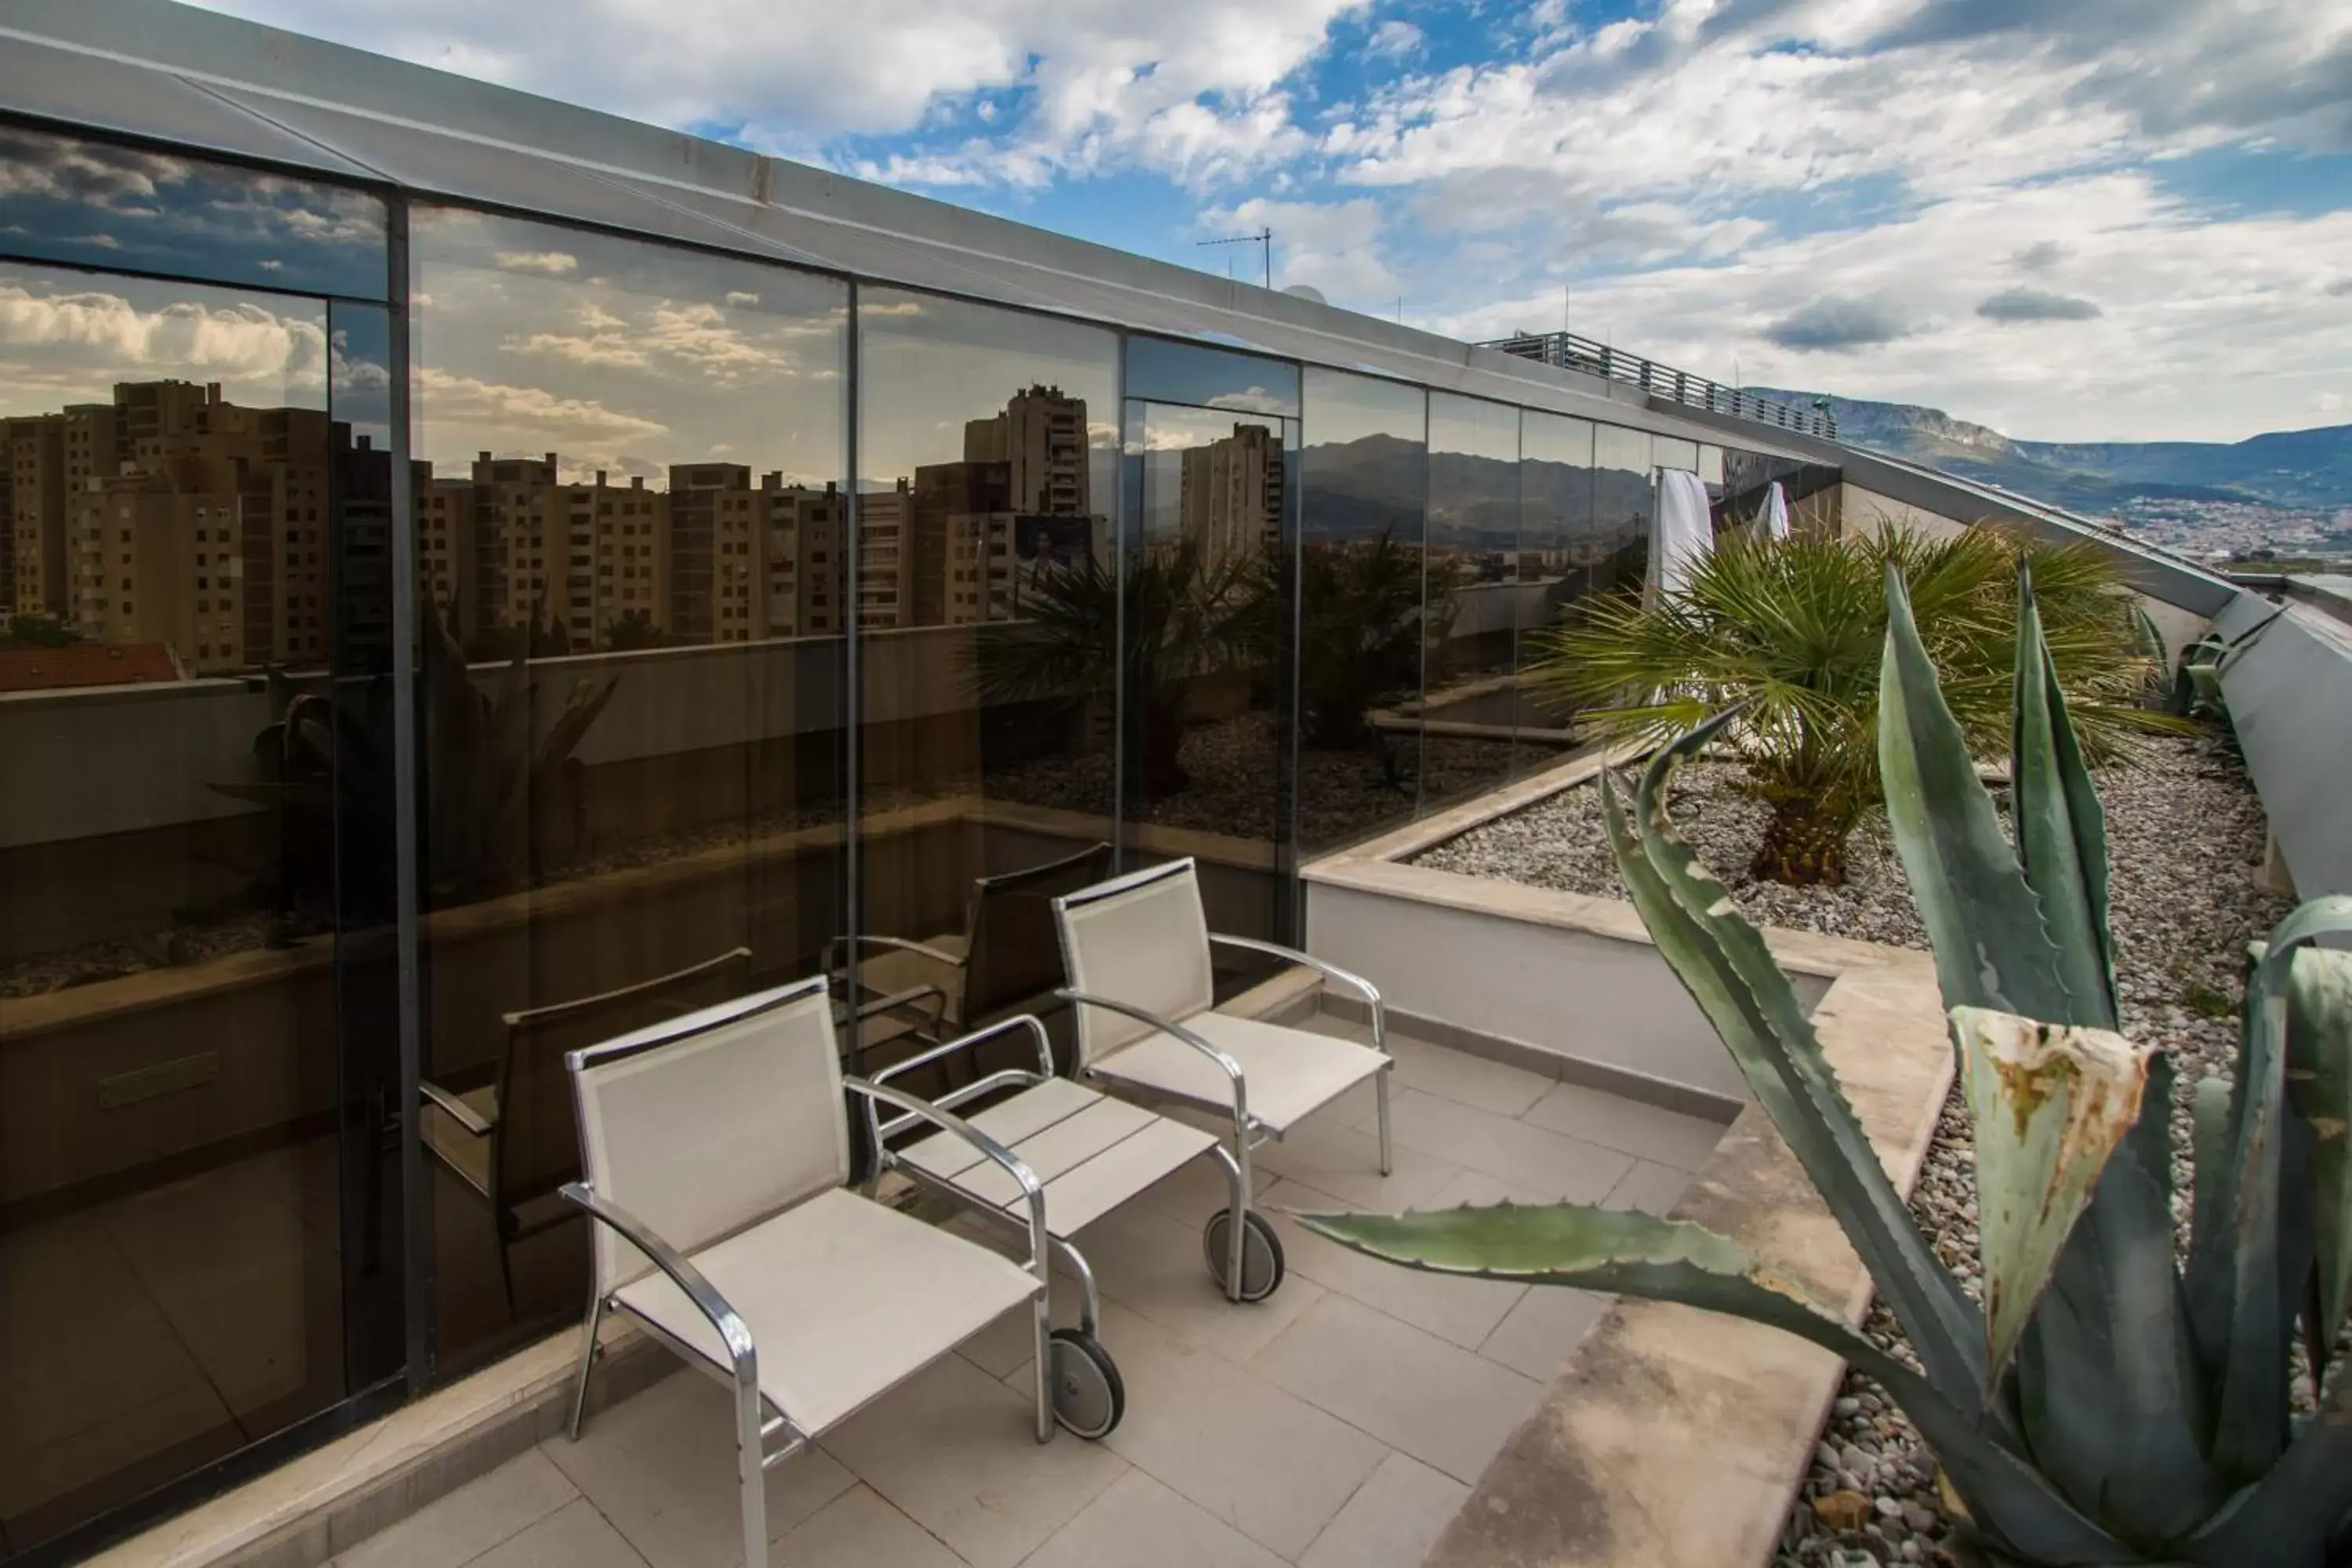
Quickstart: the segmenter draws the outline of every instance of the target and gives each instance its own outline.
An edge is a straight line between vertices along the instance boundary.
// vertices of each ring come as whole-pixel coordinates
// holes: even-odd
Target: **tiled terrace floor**
[[[1415,1564],[1602,1305],[1581,1292],[1436,1278],[1374,1263],[1315,1238],[1277,1215],[1291,1271],[1266,1303],[1231,1307],[1202,1266],[1200,1225],[1223,1202],[1222,1175],[1204,1159],[1078,1237],[1107,1297],[1102,1338],[1121,1368],[1129,1397],[1123,1424],[1100,1445],[1061,1435],[1043,1447],[1030,1435],[1026,1321],[1004,1321],[769,1476],[772,1561],[794,1568],[1371,1568]],[[1401,1037],[1396,1039],[1395,1173],[1379,1177],[1370,1088],[1260,1153],[1262,1203],[1293,1209],[1596,1199],[1663,1212],[1717,1142],[1717,1125]],[[580,1443],[555,1438],[341,1555],[341,1568],[721,1568],[739,1560],[728,1395],[710,1379],[684,1370],[591,1420]],[[1073,1321],[1075,1295],[1057,1296],[1057,1321]],[[1316,1026],[1360,1037],[1351,1026],[1322,1019]]]

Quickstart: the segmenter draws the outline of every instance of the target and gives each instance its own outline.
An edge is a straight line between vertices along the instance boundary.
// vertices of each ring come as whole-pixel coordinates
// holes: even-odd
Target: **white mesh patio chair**
[[[625,1313],[668,1348],[733,1390],[745,1563],[768,1563],[763,1473],[1024,1300],[1034,1309],[1037,1440],[1050,1438],[1047,1245],[1043,1187],[1024,1163],[992,1137],[902,1091],[842,1076],[828,990],[822,976],[735,1001],[566,1055],[582,1131],[583,1180],[562,1188],[564,1197],[593,1217],[592,1295],[569,1427],[577,1438],[603,1316]],[[882,1205],[848,1188],[850,1145],[845,1090],[935,1125],[999,1169],[1026,1208],[1028,1265]]]
[[[1233,1301],[1261,1300],[1278,1286],[1286,1265],[1274,1229],[1251,1210],[1251,1152],[1369,1079],[1375,1082],[1381,1173],[1391,1172],[1390,1069],[1381,999],[1369,982],[1307,953],[1267,942],[1212,932],[1206,928],[1193,860],[1186,858],[1131,873],[1056,900],[1055,908],[1070,984],[1061,994],[1074,1005],[1078,1077],[1124,1095],[1188,1106],[1231,1121],[1231,1140],[1217,1148],[1231,1185],[1231,1206],[1212,1218],[1203,1234],[1210,1268]],[[1314,970],[1360,995],[1369,1005],[1373,1042],[1370,1047],[1306,1030],[1213,1012],[1213,945],[1269,954]]]
[[[971,1126],[1011,1149],[1044,1185],[1045,1222],[1051,1242],[1081,1287],[1080,1324],[1051,1331],[1055,1418],[1082,1438],[1101,1438],[1117,1426],[1124,1410],[1124,1385],[1115,1363],[1097,1338],[1100,1300],[1093,1272],[1071,1237],[1217,1144],[1217,1137],[1057,1076],[1046,1030],[1034,1016],[1022,1015],[964,1035],[872,1075],[877,1084],[961,1057],[977,1058],[989,1042],[1025,1033],[1034,1049],[1034,1066],[972,1075],[971,1080],[931,1102],[944,1111],[987,1095],[1003,1096],[971,1118]],[[1024,1224],[1024,1193],[1004,1171],[946,1131],[933,1131],[908,1143],[900,1141],[925,1125],[910,1111],[883,1119],[876,1101],[866,1102],[870,1144],[879,1152],[878,1164],[1017,1230]]]

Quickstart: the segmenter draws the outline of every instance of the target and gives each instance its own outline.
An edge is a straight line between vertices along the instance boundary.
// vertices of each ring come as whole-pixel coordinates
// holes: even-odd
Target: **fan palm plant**
[[[1122,575],[1113,565],[1092,558],[1042,569],[1017,620],[982,623],[971,649],[973,684],[983,703],[1060,700],[1120,711],[1121,740],[1135,787],[1143,798],[1163,798],[1180,792],[1191,782],[1179,755],[1195,682],[1236,668],[1247,650],[1240,621],[1248,564],[1213,558],[1196,541],[1186,539],[1136,555]]]
[[[2016,624],[2012,584],[2020,553],[2031,567],[2053,662],[2088,757],[2096,763],[2123,752],[2134,732],[2172,722],[2140,705],[2153,668],[2112,564],[2089,548],[2021,544],[1983,527],[1941,540],[1893,526],[1843,542],[1803,534],[1782,540],[1727,539],[1696,567],[1685,591],[1649,606],[1632,595],[1604,595],[1566,623],[1538,634],[1537,688],[1596,736],[1660,745],[1725,707],[1746,703],[1743,720],[1717,742],[1738,752],[1748,789],[1771,810],[1750,876],[1781,882],[1833,885],[1843,881],[1843,844],[1862,811],[1880,795],[1876,747],[1877,674],[1888,623],[1883,580],[1891,568],[1906,584],[1921,637],[1942,679],[1946,700],[1974,752],[1990,753],[2006,738]]]

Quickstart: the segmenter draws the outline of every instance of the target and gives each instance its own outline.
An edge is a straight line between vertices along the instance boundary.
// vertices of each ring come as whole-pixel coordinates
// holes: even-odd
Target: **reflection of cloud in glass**
[[[1276,401],[1276,395],[1272,390],[1261,385],[1254,385],[1242,392],[1218,395],[1208,399],[1208,407],[1257,411],[1265,409]]]
[[[498,251],[493,258],[497,266],[509,271],[555,277],[567,276],[578,270],[577,258],[567,252],[557,250],[539,251]]]
[[[80,276],[13,268],[0,274],[0,345],[10,356],[5,393],[13,413],[47,411],[65,401],[108,401],[115,381],[196,376],[222,382],[229,400],[264,406],[314,400],[329,372],[322,313],[307,304],[243,299],[229,291],[112,279],[106,289],[90,289]]]
[[[465,473],[478,451],[536,458],[551,451],[567,480],[585,479],[598,468],[666,487],[670,465],[723,459],[812,485],[840,478],[845,434],[839,391],[811,386],[836,374],[845,349],[846,289],[835,281],[742,261],[475,213],[425,208],[415,224],[419,334],[418,449],[443,477]]]

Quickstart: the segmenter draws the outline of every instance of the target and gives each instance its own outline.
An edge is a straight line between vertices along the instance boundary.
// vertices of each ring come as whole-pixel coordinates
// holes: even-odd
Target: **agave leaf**
[[[2283,1125],[2289,979],[2297,950],[2324,934],[2352,930],[2352,896],[2336,895],[2304,903],[2275,927],[2247,988],[2247,1029],[2231,1109],[2231,1147],[2218,1194],[2230,1233],[2203,1260],[2193,1253],[2190,1263],[2223,1270],[2228,1304],[2225,1337],[2218,1348],[2221,1373],[2211,1458],[2223,1472],[2252,1480],[2268,1469],[2286,1446],[2289,1435],[2288,1379],[2283,1374],[2296,1298],[2283,1278],[2282,1241],[2291,1252],[2295,1241],[2281,1235],[2281,1167],[2288,1134]]]
[[[2014,1384],[2019,1419],[2035,1464],[2075,1504],[2140,1540],[2176,1540],[2200,1526],[2226,1500],[2231,1488],[2205,1459],[2210,1404],[2176,1269],[2169,1186],[2170,1063],[2159,1051],[2150,1054],[2142,1114],[2100,1175],[2091,1201],[2076,1222],[2020,1343]]]
[[[2018,584],[2018,623],[2012,710],[2012,798],[2018,856],[2027,884],[2038,898],[2067,992],[2083,1009],[2095,1005],[2098,1016],[2074,1018],[2110,1031],[2117,1026],[2112,943],[2108,927],[2107,862],[2103,810],[2083,758],[2049,656],[2027,564],[2020,559]]]
[[[1301,1215],[1305,1227],[1356,1250],[1426,1271],[1580,1288],[1692,1305],[1774,1327],[1826,1348],[1880,1383],[1912,1418],[1961,1494],[1978,1528],[2013,1555],[2042,1564],[2095,1564],[2130,1561],[2128,1549],[2067,1503],[2032,1467],[1924,1378],[1821,1309],[1795,1283],[1759,1265],[1733,1241],[1695,1225],[1585,1205],[1501,1206],[1395,1215],[1352,1214]]]
[[[2227,1173],[2231,1159],[2234,1089],[2231,1081],[2218,1075],[2206,1075],[2197,1083],[2192,1100],[2192,1224],[2190,1247],[2185,1276],[2191,1322],[2202,1356],[2216,1381],[2228,1331],[2229,1309],[2227,1254],[2231,1244]]]
[[[2352,1310],[2352,1139],[2347,1136],[2352,1122],[2352,953],[2308,946],[2294,956],[2287,1000],[2285,1092],[2288,1107],[2310,1130],[2313,1142],[2310,1154],[2318,1296],[2315,1343],[2332,1347]]]
[[[2008,1361],[2105,1164],[2138,1116],[2147,1076],[2147,1052],[2108,1031],[2053,1025],[1970,1006],[1950,1013],[1973,1121],[1990,1375],[1997,1377]]]
[[[2336,1389],[2295,1435],[2279,1459],[2258,1482],[2244,1489],[2195,1536],[2174,1551],[2179,1561],[2216,1568],[2242,1568],[2245,1565],[2320,1563],[2333,1539],[2352,1527],[2352,1379],[2337,1378]]]
[[[1929,934],[1945,1005],[1979,1006],[2052,1022],[2097,1025],[2099,1018],[2070,995],[2038,900],[2018,866],[1916,630],[1902,579],[1890,563],[1885,581],[1890,618],[1880,681],[1879,750],[1888,816],[1916,906]]]
[[[1612,780],[1602,778],[1603,814],[1622,876],[1653,941],[1711,1022],[1768,1116],[1805,1170],[1903,1325],[1931,1380],[1957,1399],[1963,1389],[1983,1397],[1981,1319],[1931,1253],[1837,1085],[1809,1020],[1759,935],[1733,910],[1727,892],[1701,872],[1664,816],[1664,782],[1678,760],[1698,750],[1738,712],[1734,709],[1690,732],[1654,760],[1642,785],[1645,831],[1637,838],[1627,822]]]

